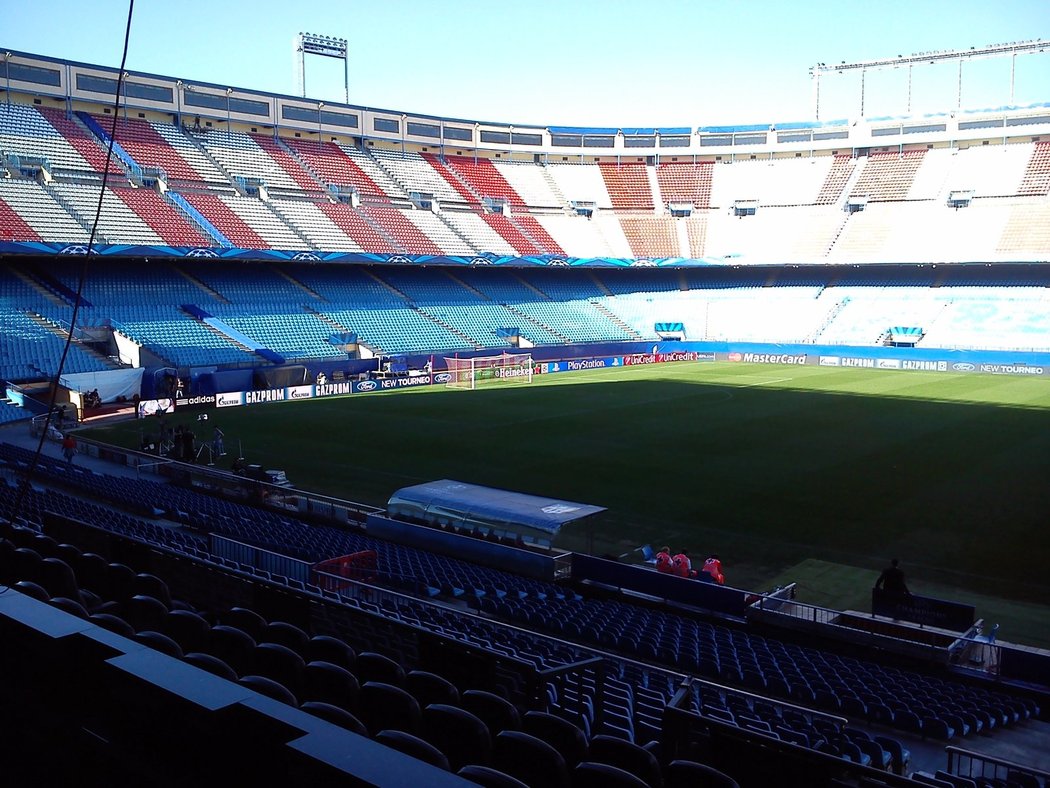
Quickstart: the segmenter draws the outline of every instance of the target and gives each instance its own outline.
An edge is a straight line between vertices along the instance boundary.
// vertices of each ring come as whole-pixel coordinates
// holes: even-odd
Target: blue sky
[[[813,117],[813,93],[808,68],[818,62],[855,61],[1050,37],[1049,0],[997,0],[996,4],[961,0],[803,0],[752,0],[565,1],[391,0],[312,2],[281,0],[137,0],[127,68],[186,79],[288,94],[297,94],[292,44],[298,31],[348,38],[350,50],[350,99],[354,104],[467,119],[541,125],[633,126],[689,126],[805,120]],[[127,9],[127,0],[22,0],[6,7],[0,47],[105,65],[118,64]],[[1000,106],[1009,102],[1010,59],[974,61],[964,65],[963,108]],[[954,110],[958,66],[945,64],[914,69],[912,91],[914,111]],[[905,113],[907,69],[868,73],[865,110],[868,117]],[[1015,100],[1017,104],[1050,101],[1050,52],[1016,58]],[[858,75],[833,75],[821,80],[821,118],[854,118],[859,115],[860,91]],[[308,96],[330,102],[343,99],[342,63],[315,57],[307,59]]]

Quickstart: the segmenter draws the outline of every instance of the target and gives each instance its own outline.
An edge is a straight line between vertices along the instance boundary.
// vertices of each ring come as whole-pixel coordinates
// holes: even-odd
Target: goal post
[[[533,376],[533,361],[530,353],[502,353],[494,356],[480,356],[469,358],[445,358],[449,379],[445,386],[452,388],[458,388],[474,390],[480,386],[531,383]]]

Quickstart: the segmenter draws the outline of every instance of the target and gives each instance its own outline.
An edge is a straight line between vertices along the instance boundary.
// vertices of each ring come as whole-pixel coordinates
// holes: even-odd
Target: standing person
[[[670,553],[670,548],[666,546],[660,548],[655,557],[655,567],[657,572],[668,574],[672,574],[674,570],[673,559]]]
[[[220,457],[225,456],[224,439],[224,432],[217,426],[215,426],[213,432],[213,441],[212,450],[215,457]]]
[[[705,561],[701,571],[709,575],[713,581],[721,585],[725,584],[725,579],[720,559],[717,554],[711,554]]]
[[[182,436],[182,462],[191,463],[195,462],[194,451],[194,447],[195,437],[192,429],[188,428],[184,429]]]
[[[679,577],[689,578],[693,576],[693,572],[688,550],[683,549],[673,557],[673,574]]]
[[[906,585],[904,572],[899,567],[899,559],[893,558],[890,563],[890,566],[884,569],[875,583],[875,588],[882,590],[889,596],[895,597],[898,602],[911,593]]]
[[[64,436],[62,442],[62,452],[68,464],[72,464],[75,455],[77,451],[77,443],[71,432],[67,432]]]
[[[899,562],[898,558],[893,558],[889,567],[884,569],[875,583],[873,595],[873,614],[876,610],[875,606],[878,604],[885,607],[882,611],[883,616],[887,614],[885,608],[889,609],[889,614],[895,621],[904,616],[900,610],[910,595],[910,591],[907,587],[903,571],[899,567]],[[881,602],[878,596],[881,592]]]

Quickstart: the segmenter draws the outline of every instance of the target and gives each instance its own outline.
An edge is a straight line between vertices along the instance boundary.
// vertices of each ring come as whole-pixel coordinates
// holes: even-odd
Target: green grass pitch
[[[201,439],[209,439],[213,425],[222,426],[229,449],[241,444],[246,461],[284,470],[296,486],[380,506],[397,487],[444,477],[606,506],[610,510],[592,523],[566,528],[559,545],[619,556],[647,543],[721,554],[732,584],[759,589],[798,573],[806,580],[808,561],[860,569],[857,588],[812,588],[812,600],[831,605],[863,606],[874,574],[894,556],[900,556],[912,587],[981,598],[977,615],[1012,622],[1001,630],[1002,638],[1050,646],[1046,601],[1050,586],[1050,381],[1004,376],[683,362],[535,377],[535,384],[464,391],[440,387],[209,411],[208,425],[195,422],[195,413],[179,414],[174,422],[193,425]],[[135,447],[149,422],[126,423],[99,437]],[[1010,618],[1015,602],[1029,612]]]

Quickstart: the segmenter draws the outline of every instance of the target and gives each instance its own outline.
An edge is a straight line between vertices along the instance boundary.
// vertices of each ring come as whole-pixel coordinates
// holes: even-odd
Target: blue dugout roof
[[[520,493],[444,479],[403,488],[395,492],[390,500],[401,504],[412,503],[429,512],[434,507],[484,522],[526,526],[553,535],[565,524],[604,511],[603,507]]]

